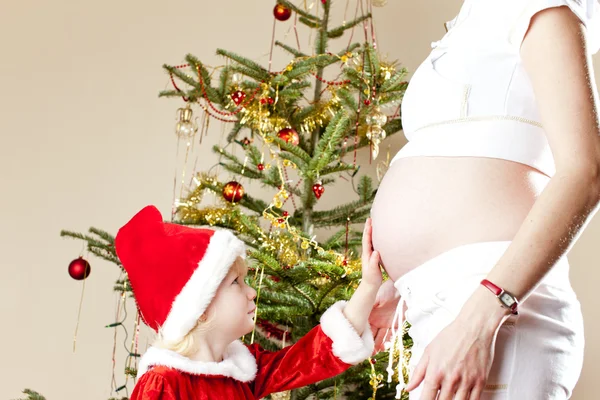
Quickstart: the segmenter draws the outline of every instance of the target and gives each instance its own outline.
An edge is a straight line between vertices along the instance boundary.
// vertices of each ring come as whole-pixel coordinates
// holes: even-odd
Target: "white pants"
[[[496,343],[494,360],[482,400],[560,400],[569,398],[581,372],[584,346],[583,324],[580,304],[570,284],[568,259],[564,257],[559,260],[537,288],[519,307],[519,315],[510,317],[499,330]],[[410,373],[414,370],[425,348],[443,328],[453,321],[466,301],[509,246],[510,241],[473,243],[457,247],[433,258],[401,277],[395,284],[407,306],[405,318],[412,325],[408,332],[414,342],[409,367]],[[410,394],[410,400],[419,400],[422,385]]]

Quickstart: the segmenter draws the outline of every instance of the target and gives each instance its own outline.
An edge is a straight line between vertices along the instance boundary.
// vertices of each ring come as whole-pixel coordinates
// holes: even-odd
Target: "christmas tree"
[[[315,11],[281,0],[274,7],[274,17],[282,22],[294,15],[297,21],[314,31],[314,50],[310,55],[278,41],[271,43],[290,54],[290,63],[282,71],[273,71],[247,58],[222,49],[216,52],[228,62],[219,71],[218,79],[214,79],[216,69],[209,68],[193,55],[186,55],[184,65],[164,65],[174,89],[161,92],[159,96],[183,99],[185,106],[180,108],[176,134],[188,147],[204,135],[207,123],[200,130],[195,121],[193,105],[203,112],[204,122],[214,118],[230,125],[226,146],[213,147],[221,169],[237,178],[223,183],[215,173],[196,171],[185,193],[174,201],[172,221],[179,224],[215,226],[235,231],[248,246],[249,283],[257,289],[255,331],[243,341],[258,342],[266,349],[276,350],[297,340],[317,324],[322,313],[336,301],[349,298],[360,279],[360,255],[357,251],[362,236],[352,225],[363,223],[368,215],[376,190],[370,177],[359,175],[356,153],[360,148],[368,148],[373,159],[377,158],[382,140],[400,130],[399,105],[407,85],[406,70],[381,59],[376,49],[369,0],[365,11],[338,27],[329,26],[333,0],[320,0]],[[389,355],[384,352],[335,378],[272,397],[298,400],[309,398],[394,398],[396,385],[383,378]],[[61,235],[86,240],[90,252],[119,266],[122,270],[114,288],[124,301],[133,294],[115,251],[113,234],[91,227],[89,235],[64,230]],[[340,177],[351,180],[357,197],[328,210],[316,210],[315,206],[328,187]],[[128,391],[127,384],[137,373],[135,366],[139,353],[137,341],[132,340],[125,368],[125,383],[114,387],[119,396]],[[332,42],[355,29],[365,30],[364,43],[350,43],[337,52],[331,52]],[[273,197],[265,200],[253,196],[245,190],[244,183],[255,180],[272,189]],[[216,204],[203,205],[204,193],[216,193],[220,199]],[[316,237],[314,231],[319,228],[334,230],[326,237]],[[233,145],[243,150],[243,158],[233,154]],[[108,326],[116,328],[124,324],[117,315],[117,321]],[[133,330],[138,332],[140,320],[136,315]],[[85,278],[87,268],[80,269],[79,279]],[[406,346],[410,348],[410,339],[405,336]]]

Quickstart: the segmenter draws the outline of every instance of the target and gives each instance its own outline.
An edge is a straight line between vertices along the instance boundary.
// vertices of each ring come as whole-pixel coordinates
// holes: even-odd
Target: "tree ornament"
[[[246,137],[244,137],[241,142],[242,146],[247,146],[253,142],[254,141],[250,138]]]
[[[320,198],[324,192],[325,189],[321,182],[316,182],[312,187],[313,192],[318,200]]]
[[[261,163],[257,165],[257,167],[259,171],[263,171],[265,169],[265,165]]]
[[[387,117],[385,114],[380,111],[379,107],[376,107],[372,112],[365,117],[365,121],[367,125],[371,126],[372,125],[377,125],[381,127],[381,126],[385,125],[387,121]]]
[[[291,15],[291,10],[282,4],[277,4],[274,8],[273,12],[276,19],[283,22],[289,19]]]
[[[373,159],[377,158],[379,151],[379,146],[381,142],[386,136],[386,131],[382,127],[387,121],[387,116],[380,111],[379,107],[375,107],[365,118],[365,122],[367,126],[366,137],[370,140],[371,144],[371,150]]]
[[[76,280],[84,280],[90,275],[91,269],[89,262],[81,257],[74,260],[70,263],[68,268],[68,272],[71,277]]]
[[[180,108],[177,110],[179,114],[179,119],[176,125],[175,131],[176,135],[180,138],[189,138],[193,137],[198,130],[198,126],[193,118],[193,112],[189,104],[184,108]]]
[[[235,203],[240,201],[244,195],[245,192],[243,186],[239,183],[235,181],[230,181],[223,186],[222,194],[225,200],[232,203]]]
[[[383,139],[385,139],[386,135],[386,131],[382,127],[378,125],[373,125],[368,127],[367,131],[366,136],[370,141],[372,145],[371,147],[372,155],[373,159],[377,158],[379,151],[379,145]]]
[[[299,135],[296,130],[295,130],[291,128],[284,128],[278,132],[277,136],[281,139],[293,145],[297,145],[300,143],[299,136]]]
[[[239,106],[244,100],[246,96],[245,92],[241,90],[237,90],[231,94],[231,98],[234,103]]]

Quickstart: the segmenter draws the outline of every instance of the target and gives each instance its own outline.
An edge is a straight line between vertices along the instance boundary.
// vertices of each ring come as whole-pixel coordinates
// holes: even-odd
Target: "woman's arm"
[[[568,251],[597,209],[600,197],[600,137],[596,101],[592,88],[595,84],[591,60],[586,51],[584,34],[585,29],[577,18],[566,6],[545,10],[534,17],[521,48],[521,55],[525,69],[530,77],[545,130],[556,163],[556,172],[533,206],[504,255],[490,272],[487,279],[504,288],[523,301],[538,284],[558,259]],[[493,331],[502,320],[503,309],[498,309],[498,303],[487,289],[480,287],[465,307],[462,318],[478,321]]]
[[[532,19],[520,50],[524,66],[530,77],[545,130],[556,163],[556,172],[534,204],[506,251],[486,278],[523,300],[531,293],[559,258],[568,251],[597,209],[600,196],[600,135],[595,97],[592,88],[595,83],[584,37],[584,28],[578,18],[566,7],[554,7],[538,12]],[[442,331],[427,348],[406,389],[411,390],[424,382],[421,400],[478,399],[484,387],[491,364],[496,332],[508,314],[491,292],[481,286],[473,294],[463,307],[456,320]]]

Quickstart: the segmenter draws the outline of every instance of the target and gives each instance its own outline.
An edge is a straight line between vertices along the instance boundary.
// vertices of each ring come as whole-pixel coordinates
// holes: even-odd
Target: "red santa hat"
[[[182,339],[191,331],[214,297],[219,286],[237,257],[245,258],[245,244],[229,231],[194,228],[171,223],[165,223],[158,209],[153,206],[146,206],[118,231],[115,241],[115,250],[129,278],[141,316],[146,324],[156,331],[160,329],[164,339],[170,342],[176,342]]]

